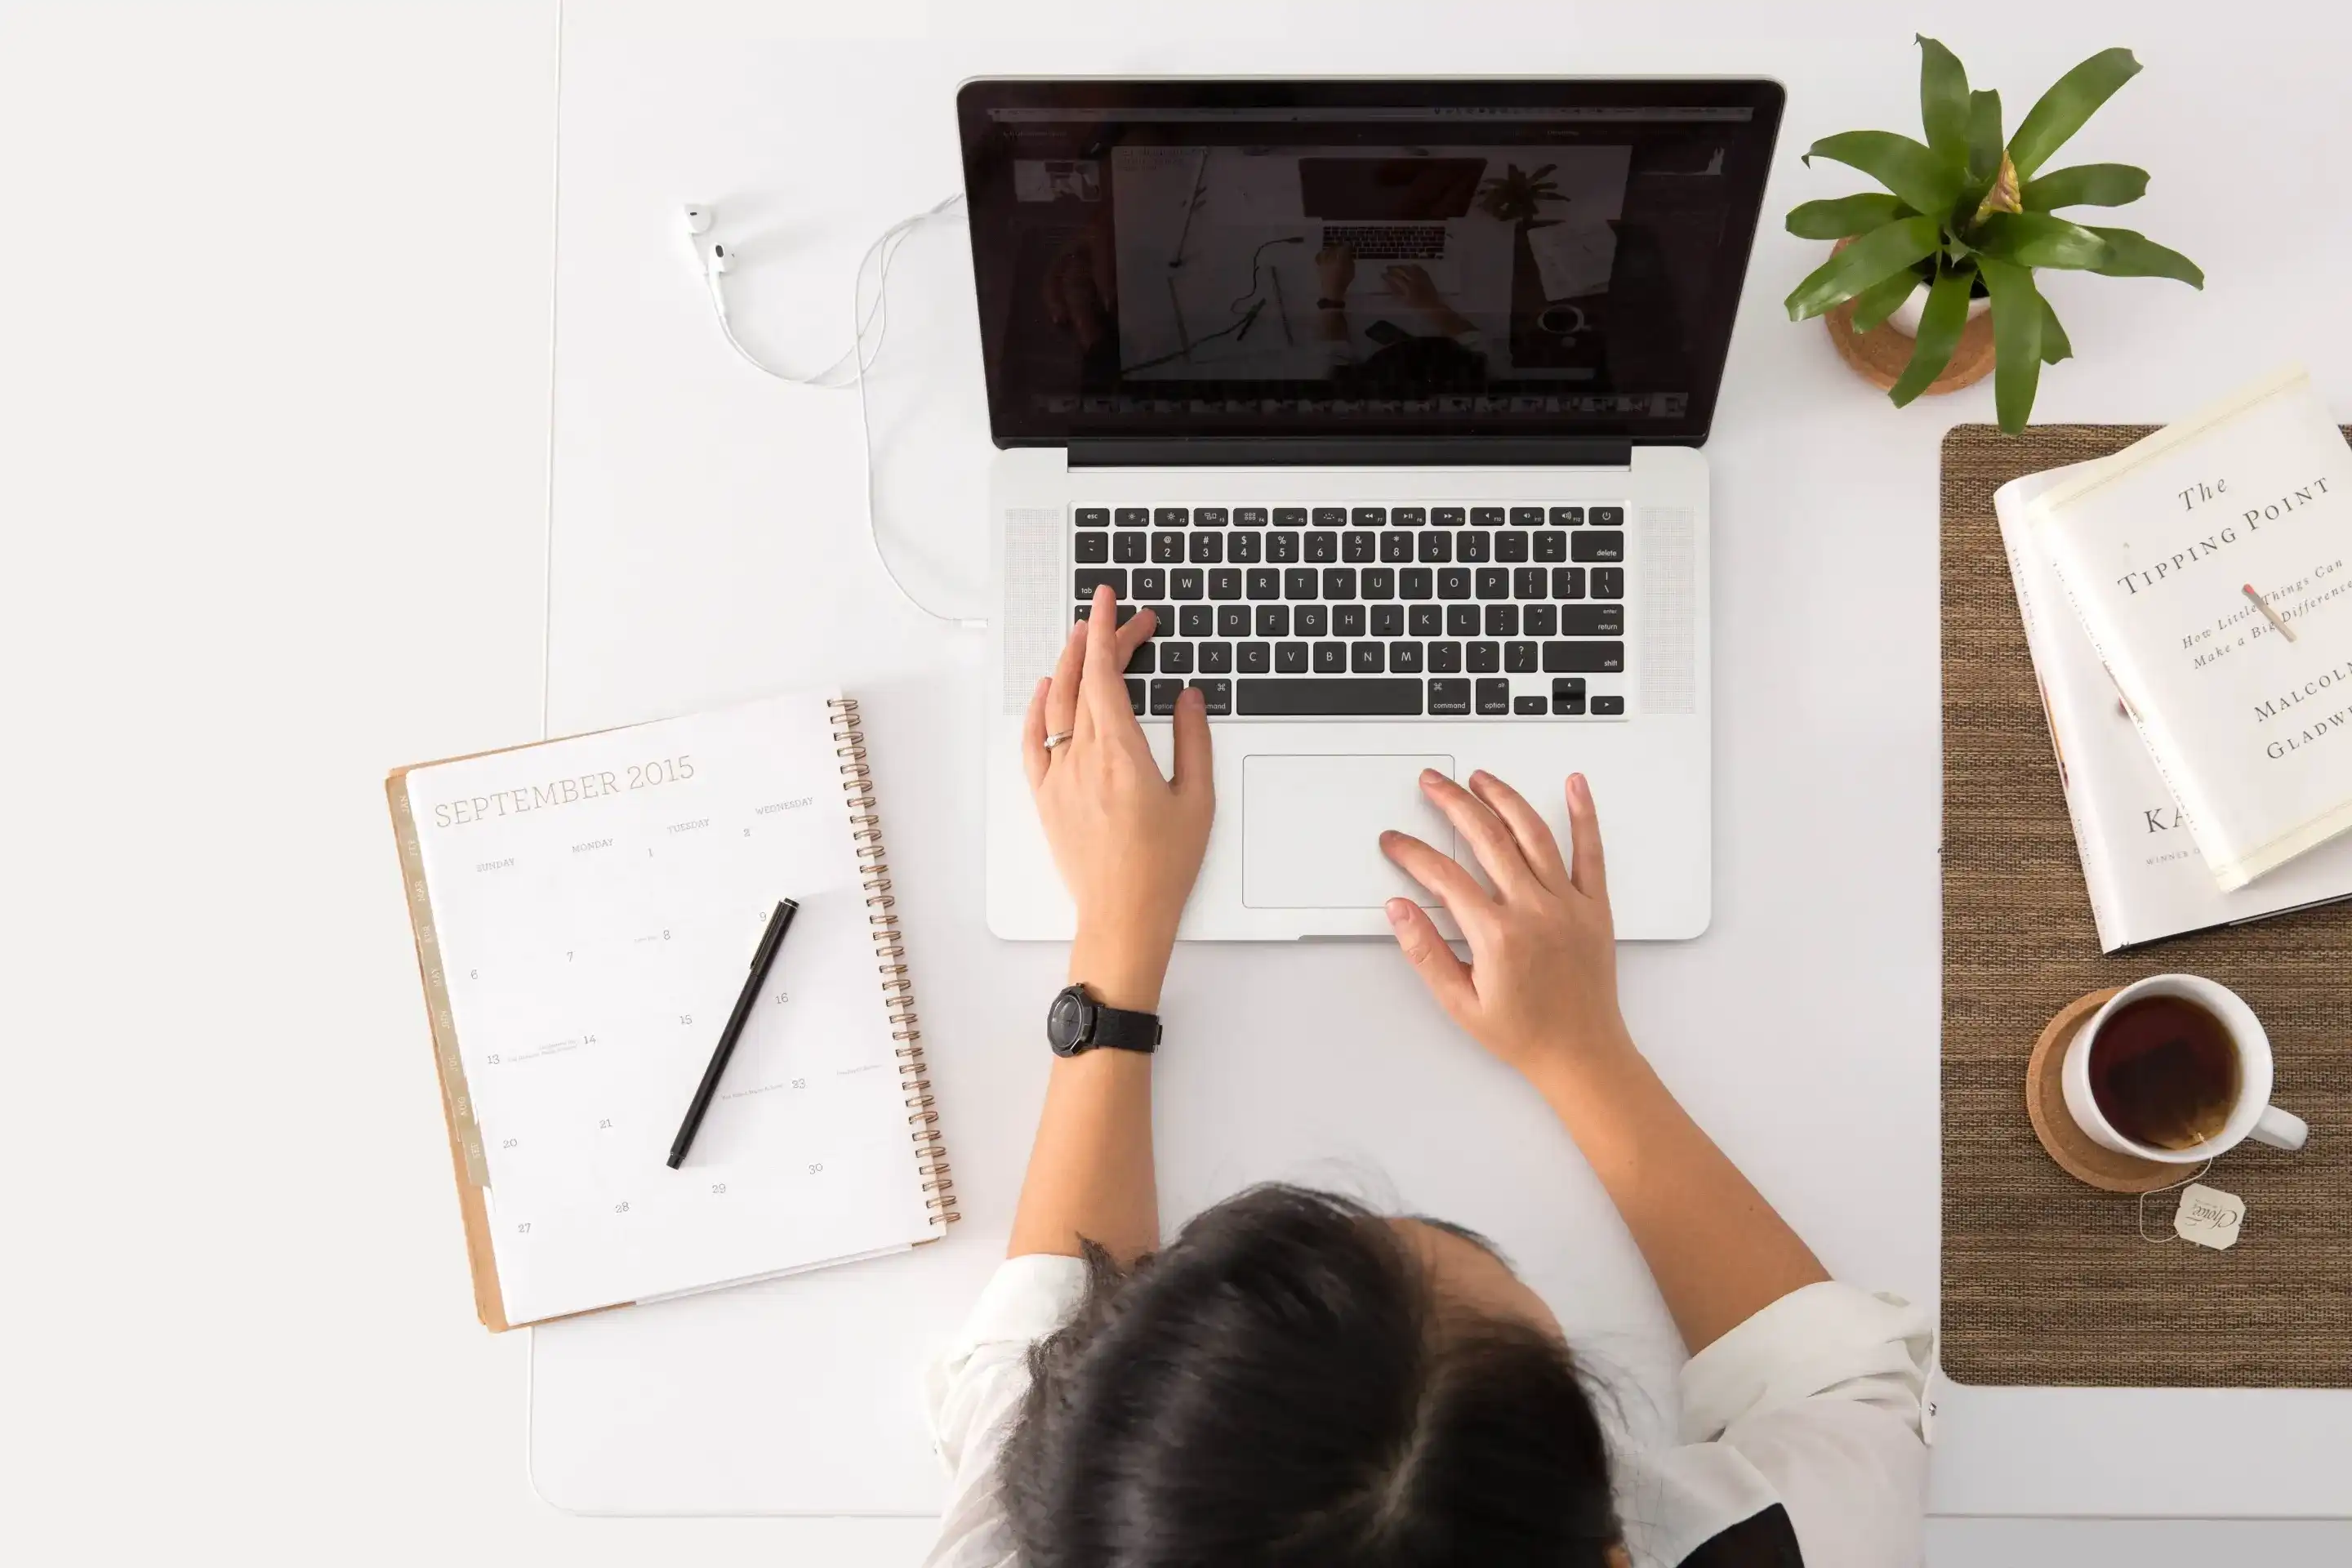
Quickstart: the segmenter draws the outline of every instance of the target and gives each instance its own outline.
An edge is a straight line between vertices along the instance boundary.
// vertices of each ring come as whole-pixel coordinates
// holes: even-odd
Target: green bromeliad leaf
[[[1854,295],[1849,329],[1856,332],[1867,331],[1880,325],[1909,297],[1921,280],[1915,268],[1903,268]]]
[[[1916,398],[1947,367],[1965,326],[1974,271],[1942,271],[1932,285],[1923,311],[1912,358],[1888,394],[1892,402],[1900,408]]]
[[[1996,357],[1995,393],[1997,418],[2003,432],[2014,435],[2021,432],[2030,416],[2038,386],[2044,306],[2028,268],[1990,257],[1981,257],[1979,265],[1990,295]]]
[[[1935,217],[1915,216],[1892,221],[1859,237],[1802,280],[1786,300],[1791,321],[1818,315],[1934,252],[1940,242],[1940,226]]]
[[[2034,104],[2011,140],[2007,150],[2021,178],[2030,179],[2046,161],[2116,91],[2142,68],[2127,48],[2106,49],[2084,60],[2065,74]]]
[[[1969,93],[1965,68],[1954,54],[1937,40],[1916,35],[1915,40],[1922,50],[1920,90],[1922,121],[1928,147],[1950,164],[1965,167],[1969,147]]]
[[[2026,183],[2022,190],[2022,204],[2028,211],[2049,211],[2071,205],[2120,206],[2137,201],[2145,194],[2149,175],[2142,169],[2116,163],[2101,163],[2073,166],[2042,174]]]
[[[1924,214],[1941,214],[1952,209],[1962,189],[1963,173],[1914,139],[1885,132],[1851,132],[1817,140],[1805,156],[1808,162],[1817,156],[1845,163],[1877,179],[1915,211]]]
[[[2043,212],[1995,213],[1978,224],[1970,238],[1979,252],[2030,268],[2095,269],[2108,260],[2110,248],[2095,231]]]
[[[1832,239],[1859,235],[1913,212],[1896,196],[1883,193],[1863,193],[1846,197],[1806,202],[1790,210],[1786,220],[1787,232],[1803,238]]]
[[[2001,166],[2003,155],[2001,103],[1998,91],[1987,90],[1971,92],[1968,159],[1966,168],[1967,185],[1979,194],[1991,184]]]
[[[2058,363],[2072,356],[2071,343],[2046,296],[2042,296],[2042,314],[2040,352],[2042,362],[2047,364]]]
[[[2201,270],[2185,256],[2149,240],[2137,232],[2126,229],[2092,226],[2089,232],[2099,237],[2108,249],[2105,261],[2089,269],[2106,276],[2150,276],[2175,279],[2201,289],[2205,279]]]

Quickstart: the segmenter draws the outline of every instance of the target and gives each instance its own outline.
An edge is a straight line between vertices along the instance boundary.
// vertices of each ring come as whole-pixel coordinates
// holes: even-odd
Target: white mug
[[[1546,307],[1538,315],[1537,323],[1539,330],[1564,338],[1571,338],[1584,331],[1587,325],[1587,318],[1581,308],[1573,304],[1553,304]],[[1570,324],[1559,324],[1565,321]]]
[[[2062,1082],[2066,1108],[2080,1129],[2100,1145],[2119,1153],[2164,1163],[2199,1164],[2223,1152],[2248,1138],[2283,1150],[2301,1150],[2309,1134],[2304,1121],[2268,1103],[2273,1085],[2273,1059],[2267,1036],[2248,1004],[2226,987],[2200,976],[2175,973],[2150,976],[2123,987],[2073,1037],[2063,1065]],[[2168,1149],[2141,1143],[2116,1131],[2099,1109],[2092,1093],[2089,1065],[2092,1045],[2101,1030],[2120,1008],[2152,996],[2178,996],[2198,1005],[2220,1020],[2237,1051],[2240,1071],[2239,1094],[2220,1131],[2211,1140],[2187,1149]]]

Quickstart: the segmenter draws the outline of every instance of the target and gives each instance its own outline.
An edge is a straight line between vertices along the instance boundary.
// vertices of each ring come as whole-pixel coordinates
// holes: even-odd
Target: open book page
[[[2233,893],[2220,890],[2116,689],[2023,521],[2028,501],[2094,465],[2077,465],[2011,481],[1996,493],[1995,504],[2080,852],[2101,951],[2107,952],[2179,933],[2259,918],[2352,894],[2352,838],[2333,843]]]
[[[932,1232],[914,1155],[825,695],[817,692],[413,770],[405,776],[453,1017],[489,1176],[486,1205],[507,1320],[518,1323],[863,1255],[926,1239]],[[665,1159],[777,900],[802,904],[686,1164],[670,1171]]]

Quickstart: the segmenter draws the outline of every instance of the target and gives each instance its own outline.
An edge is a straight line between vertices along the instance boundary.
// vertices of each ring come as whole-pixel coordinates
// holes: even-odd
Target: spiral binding
[[[866,905],[895,1046],[898,1075],[931,1224],[943,1226],[961,1219],[923,1048],[880,827],[857,700],[850,697],[827,700],[834,723],[833,739],[866,896]]]

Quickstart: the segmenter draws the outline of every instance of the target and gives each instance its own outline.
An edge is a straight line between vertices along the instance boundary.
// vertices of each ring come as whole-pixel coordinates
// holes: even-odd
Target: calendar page
[[[828,694],[816,692],[410,771],[404,782],[431,904],[451,1018],[483,1150],[488,1218],[507,1320],[517,1323],[875,1254],[932,1236],[877,964]],[[776,903],[786,897],[801,904],[689,1155],[676,1171],[665,1160]]]

